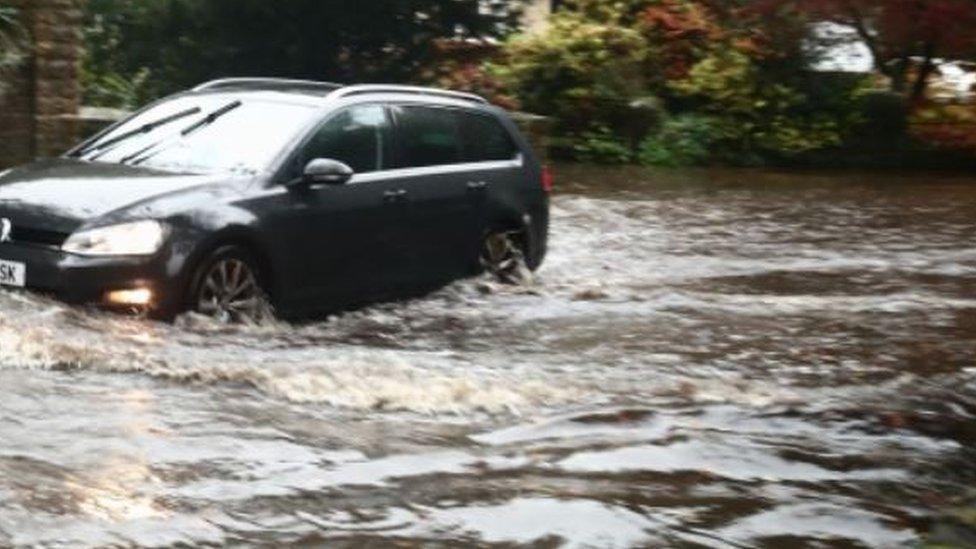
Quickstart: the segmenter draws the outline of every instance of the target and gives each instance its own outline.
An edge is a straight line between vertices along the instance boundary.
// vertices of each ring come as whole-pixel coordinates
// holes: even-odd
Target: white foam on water
[[[20,319],[0,308],[0,369],[79,369],[98,372],[139,373],[169,380],[200,383],[245,383],[273,396],[298,403],[321,404],[345,408],[407,411],[435,414],[463,414],[471,412],[514,413],[567,402],[580,396],[572,387],[555,387],[531,375],[525,366],[512,363],[504,370],[486,367],[466,358],[446,353],[385,349],[339,345],[301,348],[296,350],[261,348],[260,342],[274,336],[279,327],[231,330],[229,335],[183,332],[172,326],[96,314],[84,320],[92,326],[80,327],[69,321],[81,312],[63,306],[48,304],[52,308],[39,323],[36,314]]]

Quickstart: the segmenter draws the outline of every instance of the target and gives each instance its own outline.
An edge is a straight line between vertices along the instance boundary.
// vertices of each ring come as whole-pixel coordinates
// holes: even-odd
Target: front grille
[[[47,246],[60,247],[68,238],[69,234],[61,232],[16,226],[12,229],[10,237],[12,242]]]

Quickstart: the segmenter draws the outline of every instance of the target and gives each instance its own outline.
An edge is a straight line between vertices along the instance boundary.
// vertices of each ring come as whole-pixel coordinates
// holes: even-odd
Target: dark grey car
[[[315,82],[259,79],[234,79],[212,82],[153,104],[60,157],[0,173],[0,284],[56,294],[69,301],[149,309],[164,317],[190,309],[227,320],[252,318],[268,300],[286,315],[307,315],[411,295],[488,268],[502,275],[521,261],[530,269],[538,268],[546,254],[551,179],[506,113],[477,96],[434,89],[379,85],[342,86]]]

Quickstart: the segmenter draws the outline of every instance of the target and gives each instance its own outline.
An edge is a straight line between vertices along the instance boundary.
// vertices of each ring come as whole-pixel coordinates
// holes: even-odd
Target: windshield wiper
[[[190,126],[180,132],[179,138],[184,138],[207,126],[211,125],[220,118],[243,105],[242,101],[236,100],[212,112]],[[120,163],[125,164],[130,162],[134,165],[140,165],[165,149],[165,145],[171,143],[176,140],[168,140],[152,144],[140,150],[121,159]]]
[[[185,137],[203,128],[212,124],[218,119],[243,105],[243,101],[237,100],[211,113],[199,121],[185,129],[180,134]]]
[[[90,153],[104,150],[119,144],[136,136],[147,134],[157,129],[201,112],[200,107],[193,107],[193,108],[185,110],[152,122],[147,123],[135,129],[123,133],[106,141],[87,147],[77,152],[74,156],[81,157]]]

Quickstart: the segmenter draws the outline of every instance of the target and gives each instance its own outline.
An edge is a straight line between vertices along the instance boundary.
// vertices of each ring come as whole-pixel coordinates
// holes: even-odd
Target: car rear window
[[[510,134],[500,123],[497,119],[491,116],[468,113],[461,113],[461,122],[465,161],[471,162],[511,160],[517,156],[518,150]]]
[[[417,106],[406,106],[397,108],[398,134],[401,152],[401,167],[423,167],[475,162],[510,160],[517,156],[518,150],[508,131],[493,117],[455,109]]]

